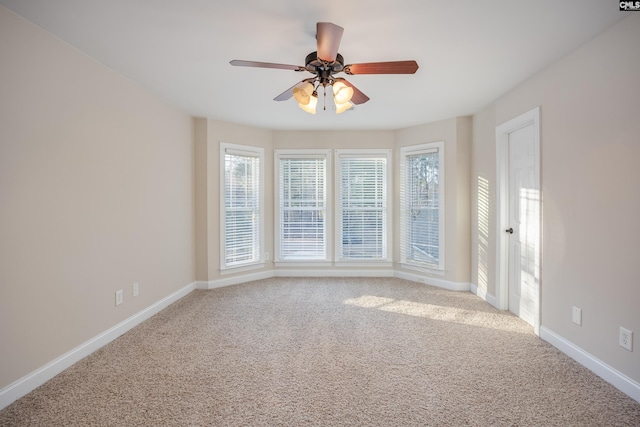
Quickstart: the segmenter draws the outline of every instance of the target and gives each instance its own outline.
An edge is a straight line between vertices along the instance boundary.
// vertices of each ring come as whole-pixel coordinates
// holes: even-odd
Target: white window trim
[[[264,237],[264,227],[265,213],[264,204],[265,160],[264,149],[260,147],[248,146],[222,142],[220,144],[220,194],[220,267],[219,267],[221,274],[226,274],[263,268],[265,264]],[[259,240],[258,244],[259,248],[259,260],[235,266],[226,266],[225,255],[226,229],[225,176],[225,154],[227,153],[259,157],[260,164],[259,197]]]
[[[445,145],[444,141],[434,142],[402,147],[400,150],[400,249],[400,266],[405,269],[421,271],[431,274],[445,275],[445,209],[445,156],[444,158]],[[439,184],[439,239],[439,264],[437,268],[430,267],[415,263],[411,263],[403,257],[404,251],[402,246],[406,229],[405,221],[406,207],[402,197],[406,185],[405,162],[406,157],[412,155],[431,152],[438,150]]]
[[[389,149],[336,149],[334,152],[334,168],[335,178],[334,207],[335,223],[334,234],[334,243],[335,264],[342,266],[367,266],[371,265],[382,266],[393,261],[393,232],[392,203],[393,181],[392,170],[393,150]],[[363,157],[371,157],[378,158],[383,156],[386,157],[386,248],[387,257],[383,259],[368,260],[364,259],[339,258],[340,250],[341,236],[340,199],[340,192],[338,188],[340,180],[340,158],[344,156]]]
[[[279,149],[274,151],[274,264],[279,267],[294,266],[310,266],[314,267],[331,265],[332,255],[332,208],[331,204],[333,187],[331,178],[332,158],[330,149]],[[315,260],[305,259],[296,260],[288,259],[284,260],[280,259],[280,184],[280,158],[322,158],[323,156],[326,160],[325,193],[326,203],[325,226],[326,251],[324,259],[319,259]]]

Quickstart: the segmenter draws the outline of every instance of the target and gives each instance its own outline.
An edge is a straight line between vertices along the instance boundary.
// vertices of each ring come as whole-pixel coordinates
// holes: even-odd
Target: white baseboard
[[[18,399],[24,396],[74,364],[102,347],[162,310],[174,302],[184,297],[197,287],[195,281],[116,325],[66,353],[6,387],[0,390],[0,411]]]
[[[453,291],[470,291],[471,287],[471,283],[449,281],[449,280],[440,279],[424,275],[412,273],[401,271],[395,270],[394,277],[400,278],[426,284],[437,287]]]
[[[235,285],[252,281],[266,279],[274,277],[274,273],[271,269],[267,271],[263,271],[246,274],[242,274],[237,276],[227,277],[221,279],[208,281],[209,282],[198,282],[201,283],[207,283],[206,288],[201,289],[212,289]]]
[[[410,273],[398,271],[391,269],[333,269],[329,268],[320,270],[314,270],[304,269],[300,270],[292,269],[280,269],[244,274],[206,282],[195,282],[198,289],[212,289],[275,277],[395,277],[422,283],[449,290],[456,291],[471,291],[471,283],[456,282]]]
[[[640,384],[614,368],[608,365],[569,341],[544,326],[540,326],[540,338],[549,343],[587,368],[635,400],[640,403]]]
[[[478,288],[478,286],[474,284],[470,284],[470,291],[477,296],[485,301],[489,304],[498,309],[497,305],[497,301],[494,295],[487,293],[486,290]]]
[[[212,289],[244,283],[257,280],[261,280],[276,277],[394,277],[394,270],[358,269],[333,269],[315,270],[275,269],[277,270],[264,271],[247,274],[243,274],[231,277],[204,282],[196,282],[197,289]]]
[[[209,282],[207,281],[194,281],[195,289],[197,289],[204,290],[209,289]]]

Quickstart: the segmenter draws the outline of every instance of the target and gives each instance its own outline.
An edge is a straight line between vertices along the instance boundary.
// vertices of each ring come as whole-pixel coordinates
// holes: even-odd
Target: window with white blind
[[[390,215],[388,199],[388,187],[391,150],[336,150],[337,192],[336,196],[337,212],[337,261],[364,261],[369,260],[384,261],[388,260],[388,248],[387,243],[390,238],[389,226],[390,222]]]
[[[443,184],[444,174],[444,142],[433,143],[401,148],[400,218],[401,232],[400,240],[401,254],[401,263],[411,266],[434,270],[444,270],[443,234],[444,230],[443,201],[444,188]]]
[[[327,240],[328,227],[327,208],[327,197],[329,161],[329,151],[322,152],[305,150],[277,150],[275,156],[276,184],[277,223],[276,236],[276,261],[328,261]]]
[[[262,250],[263,220],[263,168],[264,150],[260,148],[222,143],[220,152],[221,164],[221,270],[257,264],[263,261],[261,256]]]

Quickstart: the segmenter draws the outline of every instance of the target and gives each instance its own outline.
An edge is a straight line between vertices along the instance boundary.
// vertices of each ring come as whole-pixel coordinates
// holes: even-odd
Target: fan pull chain
[[[324,95],[323,106],[323,110],[326,111],[326,86],[322,87],[324,88]]]

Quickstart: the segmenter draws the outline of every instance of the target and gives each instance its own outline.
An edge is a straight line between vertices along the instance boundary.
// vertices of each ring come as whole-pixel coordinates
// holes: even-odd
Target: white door
[[[496,127],[496,137],[497,173],[496,177],[497,201],[497,222],[496,307],[503,310],[510,310],[534,327],[534,332],[538,335],[541,322],[540,280],[541,226],[540,146],[540,106]]]
[[[536,312],[538,308],[539,268],[540,208],[539,181],[536,158],[536,147],[534,122],[508,133],[508,212],[507,227],[503,232],[508,234],[508,309],[533,326],[536,320]]]

